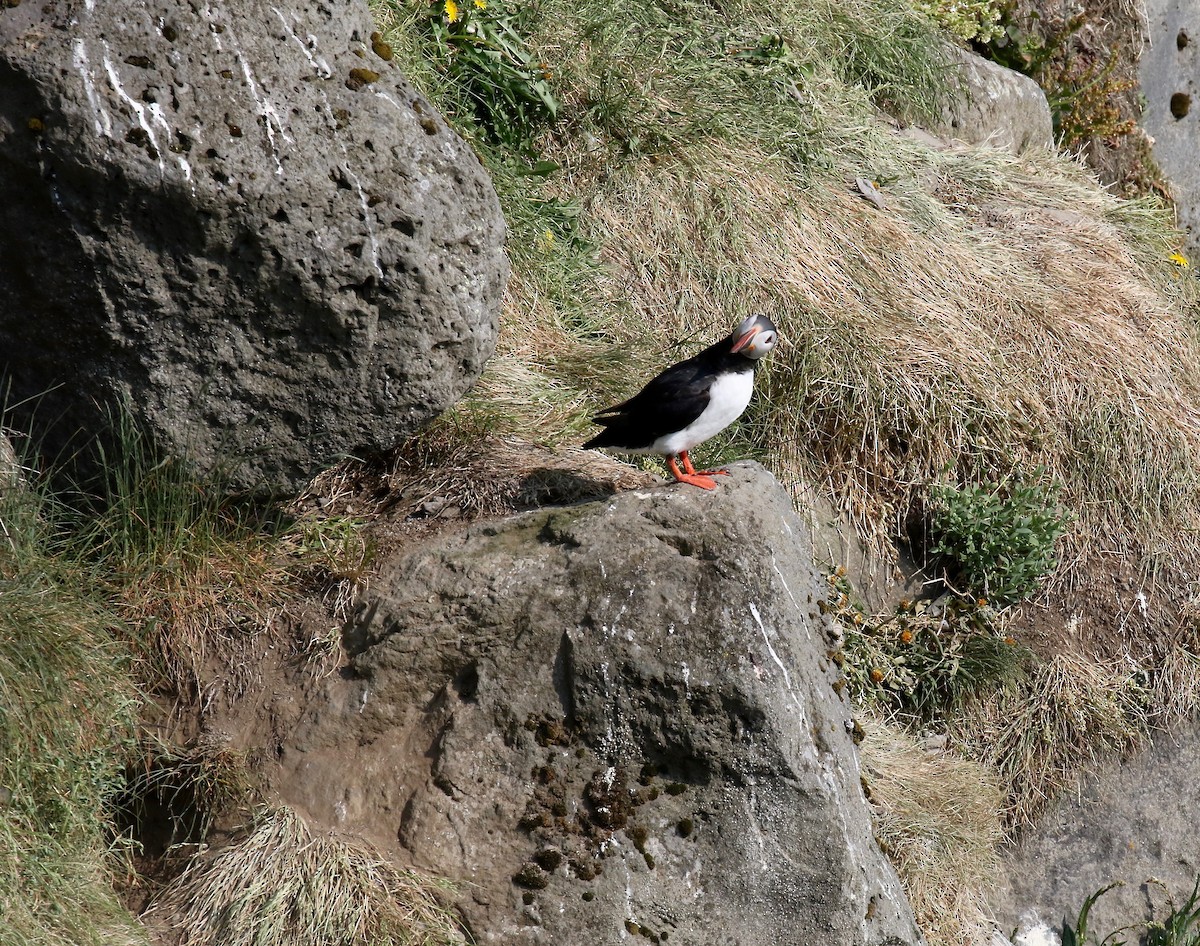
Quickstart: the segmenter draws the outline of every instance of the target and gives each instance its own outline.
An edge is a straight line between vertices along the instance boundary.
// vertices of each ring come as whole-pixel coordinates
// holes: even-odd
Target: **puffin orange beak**
[[[731,353],[736,353],[747,347],[755,337],[762,330],[756,326],[735,341],[731,349]]]

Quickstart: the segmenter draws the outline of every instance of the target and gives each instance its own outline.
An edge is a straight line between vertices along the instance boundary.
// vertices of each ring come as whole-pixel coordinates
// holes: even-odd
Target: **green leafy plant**
[[[1146,928],[1146,934],[1142,941],[1143,946],[1198,946],[1200,942],[1200,877],[1198,877],[1192,891],[1182,905],[1176,905],[1168,893],[1170,912],[1163,921],[1151,921]]]
[[[550,71],[546,64],[535,60],[526,45],[521,7],[511,9],[499,0],[437,0],[429,6],[424,25],[434,42],[437,62],[466,96],[472,107],[474,120],[490,140],[528,157],[534,154],[533,137],[546,124],[556,118],[560,105],[549,85]]]
[[[1108,891],[1122,884],[1113,883],[1098,890],[1085,899],[1073,926],[1065,917],[1060,934],[1061,946],[1087,946],[1089,941],[1100,946],[1125,946],[1125,942],[1114,939],[1120,931],[1111,933],[1099,940],[1091,932],[1088,927],[1090,912],[1096,901]]]
[[[1168,892],[1169,912],[1163,920],[1149,920],[1136,935],[1136,941],[1143,946],[1198,946],[1200,942],[1200,878],[1197,878],[1192,891],[1182,904],[1177,904]],[[1064,917],[1060,937],[1062,946],[1127,946],[1128,940],[1117,937],[1136,930],[1136,926],[1128,926],[1109,933],[1101,938],[1089,928],[1089,912],[1100,897],[1121,884],[1117,882],[1101,888],[1086,898],[1073,924]],[[1162,882],[1152,879],[1148,883],[1165,888]]]
[[[931,516],[932,552],[941,557],[953,581],[965,583],[966,590],[1003,606],[1030,596],[1039,580],[1056,567],[1055,544],[1065,529],[1065,517],[1057,502],[1058,489],[1034,482],[1006,484],[987,482],[964,487],[939,486],[932,489]]]

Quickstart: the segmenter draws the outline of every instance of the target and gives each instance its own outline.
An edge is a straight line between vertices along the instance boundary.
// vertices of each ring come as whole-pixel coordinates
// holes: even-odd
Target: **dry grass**
[[[989,917],[983,892],[1000,871],[998,851],[1003,834],[996,812],[1001,792],[993,773],[984,766],[936,748],[929,748],[894,725],[869,717],[863,721],[866,735],[859,750],[876,822],[876,836],[898,870],[920,927],[933,943],[985,944]]]
[[[897,143],[894,159],[911,170],[887,192],[891,209],[882,213],[830,180],[803,188],[782,162],[750,149],[711,145],[678,160],[637,166],[595,183],[586,217],[623,284],[602,287],[611,298],[610,337],[628,359],[624,377],[577,375],[573,391],[560,372],[549,387],[528,384],[531,375],[550,374],[576,344],[569,331],[554,328],[551,299],[521,296],[521,281],[509,292],[506,334],[481,390],[489,405],[550,430],[577,431],[581,410],[624,394],[659,365],[714,338],[745,311],[766,310],[780,324],[785,340],[760,379],[761,397],[738,434],[743,449],[758,450],[785,480],[818,483],[874,540],[887,540],[934,481],[1007,476],[1040,466],[1065,485],[1064,498],[1078,516],[1064,544],[1059,586],[1079,583],[1114,555],[1179,576],[1200,561],[1200,484],[1194,460],[1200,440],[1200,382],[1192,368],[1200,359],[1193,326],[1179,305],[1195,294],[1169,267],[1131,237],[1164,222],[1120,205],[1068,162],[956,151],[921,152]],[[1176,537],[1163,555],[1161,535]]]
[[[1064,653],[1034,669],[1026,683],[1000,692],[968,709],[961,718],[949,721],[951,736],[964,754],[990,767],[1000,780],[1004,793],[1003,821],[1011,831],[1029,825],[1059,791],[1072,784],[1101,759],[1130,752],[1143,742],[1149,724],[1157,715],[1147,671],[1127,659],[1107,663]]]
[[[390,454],[370,462],[348,461],[318,476],[296,503],[296,508],[308,512],[315,508],[340,511],[349,515],[375,517],[386,512],[392,520],[423,521],[444,526],[456,521],[499,516],[550,503],[570,503],[606,497],[618,491],[656,483],[654,475],[639,471],[596,452],[572,448],[551,449],[517,437],[492,434],[477,428],[467,434],[453,417],[426,430]]]
[[[167,921],[187,946],[355,946],[365,942],[377,946],[442,946],[467,942],[458,923],[438,902],[438,893],[449,888],[443,883],[394,866],[369,848],[329,835],[314,835],[294,811],[281,807],[265,813],[249,837],[208,859],[199,859],[158,897],[147,914],[154,923]]]

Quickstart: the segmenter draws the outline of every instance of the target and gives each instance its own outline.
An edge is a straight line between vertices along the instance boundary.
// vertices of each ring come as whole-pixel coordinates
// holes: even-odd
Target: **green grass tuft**
[[[78,572],[51,556],[53,503],[32,489],[0,487],[0,747],[0,911],[3,942],[33,946],[92,946],[143,942],[137,926],[120,905],[113,890],[111,872],[115,862],[106,828],[109,800],[122,782],[122,760],[133,744],[138,697],[128,673],[128,663],[115,631],[120,622]]]

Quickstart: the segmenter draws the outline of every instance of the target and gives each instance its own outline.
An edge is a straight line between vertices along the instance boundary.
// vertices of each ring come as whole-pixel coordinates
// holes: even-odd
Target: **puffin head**
[[[764,315],[758,314],[746,318],[733,333],[732,340],[731,353],[738,353],[750,360],[758,360],[770,352],[778,341],[778,330],[774,323]]]

